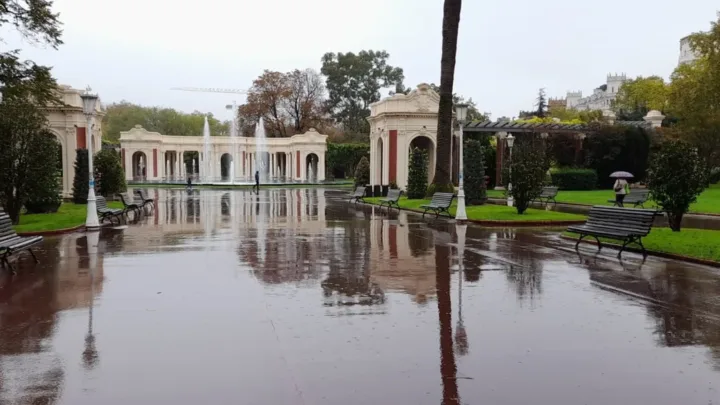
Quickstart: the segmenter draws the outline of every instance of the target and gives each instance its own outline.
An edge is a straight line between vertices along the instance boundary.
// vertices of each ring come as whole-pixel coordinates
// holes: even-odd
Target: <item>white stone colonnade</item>
[[[120,132],[121,157],[127,181],[144,182],[168,181],[183,182],[191,175],[205,182],[225,182],[230,180],[248,182],[253,182],[255,170],[265,170],[270,181],[280,182],[325,181],[325,157],[327,150],[327,136],[319,133],[312,128],[305,133],[285,138],[267,138],[260,154],[267,153],[262,159],[267,165],[263,166],[257,162],[258,148],[254,137],[242,137],[212,136],[210,140],[208,156],[204,156],[204,138],[200,136],[181,136],[163,135],[156,132],[150,132],[137,125],[129,131]],[[316,175],[312,180],[308,168],[308,162],[313,162],[313,171]],[[230,167],[234,167],[234,172],[230,174]]]

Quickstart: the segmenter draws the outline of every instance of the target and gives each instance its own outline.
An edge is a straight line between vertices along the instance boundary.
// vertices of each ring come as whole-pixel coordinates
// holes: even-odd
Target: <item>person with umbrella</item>
[[[615,172],[610,175],[611,178],[615,178],[616,180],[614,184],[613,189],[615,193],[616,199],[615,205],[619,207],[624,207],[623,202],[625,197],[629,192],[629,184],[626,180],[634,177],[631,173],[622,171],[618,171],[620,172]]]

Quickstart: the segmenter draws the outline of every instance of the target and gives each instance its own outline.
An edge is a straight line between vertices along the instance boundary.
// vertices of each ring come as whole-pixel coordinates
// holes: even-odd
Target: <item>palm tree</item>
[[[435,176],[433,182],[436,191],[452,191],[450,157],[451,153],[452,120],[453,98],[453,89],[458,37],[462,0],[445,0],[442,30],[443,35],[441,65],[440,94],[439,108],[438,112],[436,166]]]

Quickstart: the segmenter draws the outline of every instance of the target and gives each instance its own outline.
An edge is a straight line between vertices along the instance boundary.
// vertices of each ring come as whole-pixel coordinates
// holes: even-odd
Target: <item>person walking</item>
[[[259,171],[256,171],[255,176],[255,185],[252,189],[256,190],[257,194],[259,194],[260,183],[259,176]]]
[[[624,207],[623,202],[625,197],[629,192],[629,185],[627,181],[623,178],[618,178],[615,183],[613,187],[616,195],[616,200],[615,205],[619,207]]]

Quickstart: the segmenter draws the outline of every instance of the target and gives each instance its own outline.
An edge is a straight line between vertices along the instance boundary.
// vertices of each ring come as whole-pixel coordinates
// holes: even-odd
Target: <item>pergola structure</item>
[[[497,137],[496,170],[496,189],[502,189],[502,170],[507,148],[506,137],[510,134],[540,134],[544,139],[554,134],[569,134],[574,135],[574,144],[576,156],[581,156],[583,141],[587,135],[598,130],[600,126],[596,124],[574,124],[552,123],[529,123],[502,121],[498,122],[482,121],[467,123],[462,129],[465,134],[481,133],[492,134]],[[659,127],[664,117],[656,111],[652,111],[645,117],[645,121],[615,121],[615,125],[642,127]]]

